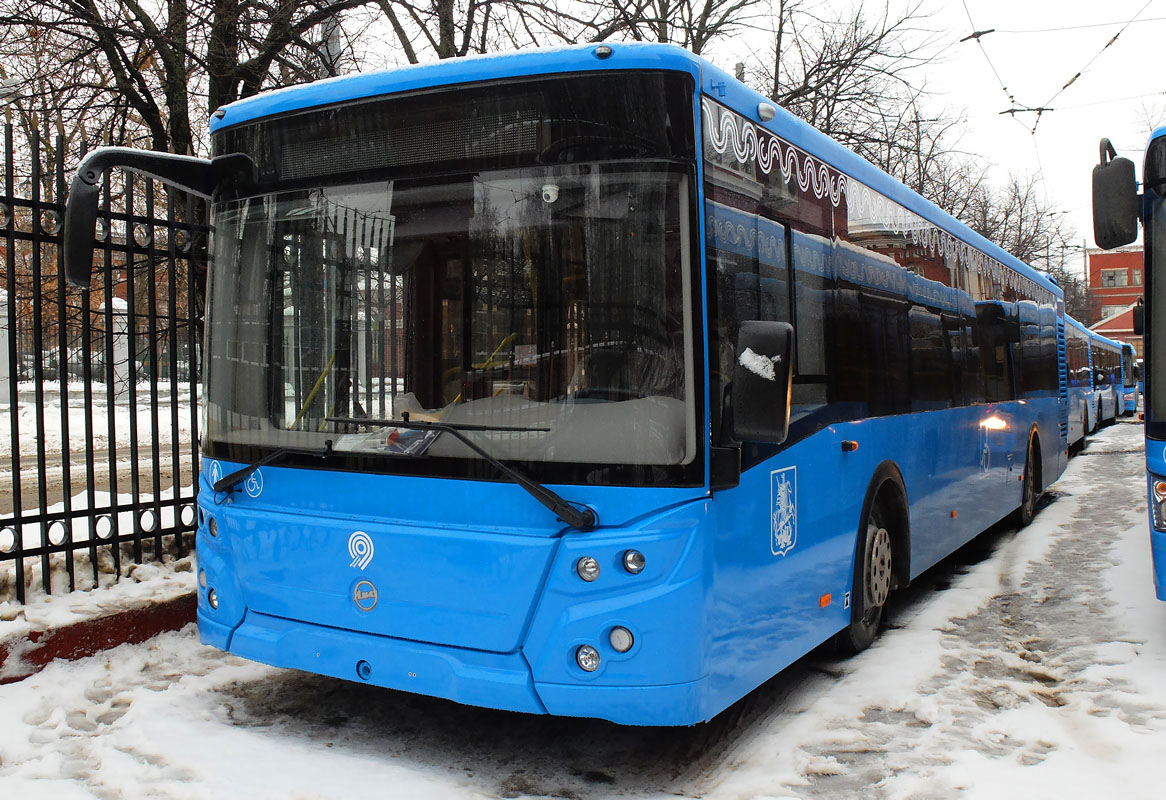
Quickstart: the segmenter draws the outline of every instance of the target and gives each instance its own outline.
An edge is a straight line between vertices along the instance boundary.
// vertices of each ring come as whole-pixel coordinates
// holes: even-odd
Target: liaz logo
[[[771,472],[771,552],[775,555],[784,556],[796,546],[797,536],[796,479],[796,466]]]
[[[353,588],[352,599],[357,608],[365,612],[370,612],[376,607],[378,599],[378,592],[374,584],[367,580],[361,580],[356,583]]]

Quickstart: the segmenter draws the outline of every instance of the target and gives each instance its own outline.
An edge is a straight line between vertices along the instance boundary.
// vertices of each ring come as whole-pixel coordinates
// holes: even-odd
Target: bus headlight
[[[600,566],[596,558],[585,556],[578,559],[576,566],[576,571],[580,578],[587,582],[593,582],[598,578],[600,571]]]
[[[634,643],[634,637],[630,630],[621,626],[617,626],[610,631],[609,638],[609,643],[616,652],[621,653],[626,653],[631,649]]]
[[[1166,480],[1155,478],[1152,484],[1153,501],[1152,510],[1153,524],[1155,529],[1161,531],[1166,531]]]
[[[599,668],[601,660],[600,655],[597,649],[589,645],[583,645],[577,648],[575,656],[578,666],[586,672],[593,672]]]

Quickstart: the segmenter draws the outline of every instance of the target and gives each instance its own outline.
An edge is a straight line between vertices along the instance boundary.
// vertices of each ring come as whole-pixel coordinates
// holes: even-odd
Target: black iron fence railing
[[[85,291],[67,286],[57,258],[66,185],[64,164],[45,155],[65,153],[64,141],[44,149],[38,136],[20,137],[8,125],[3,142],[3,194],[0,198],[0,467],[0,601],[24,602],[30,592],[51,593],[113,583],[136,563],[188,554],[197,518],[194,497],[198,473],[198,373],[206,236],[203,207],[154,183],[118,173],[106,178],[94,249],[93,280]]]

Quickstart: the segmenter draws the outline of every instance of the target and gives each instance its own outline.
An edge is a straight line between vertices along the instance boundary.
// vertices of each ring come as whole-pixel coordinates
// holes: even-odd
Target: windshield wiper
[[[221,478],[211,486],[216,493],[229,491],[247,478],[258,469],[284,459],[289,455],[298,454],[321,456],[329,455],[333,452],[331,440],[328,440],[325,447],[321,448],[293,447],[284,447],[275,449],[259,461],[235,471]]]
[[[325,417],[326,421],[335,423],[383,427],[395,427],[409,430],[445,432],[456,438],[526,491],[564,522],[582,532],[587,532],[595,528],[598,522],[597,516],[593,510],[586,507],[579,510],[559,495],[494,457],[465,435],[464,431],[515,432],[547,432],[550,428],[516,427],[434,422],[413,422],[404,415],[402,420],[384,419]]]

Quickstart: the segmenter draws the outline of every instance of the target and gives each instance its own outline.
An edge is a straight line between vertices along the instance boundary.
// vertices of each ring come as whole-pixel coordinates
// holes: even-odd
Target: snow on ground
[[[253,664],[199,645],[193,627],[74,663],[59,663],[20,683],[0,687],[0,783],[5,795],[80,798],[322,798],[669,797],[677,795],[723,799],[807,797],[942,798],[1159,796],[1166,744],[1166,604],[1154,600],[1149,571],[1140,424],[1122,423],[1103,432],[1074,460],[1031,527],[993,531],[925,575],[899,597],[889,628],[868,652],[845,661],[820,651],[800,661],[710,726],[675,730],[623,728],[602,722],[506,714]]]
[[[172,416],[170,383],[159,381],[157,420],[153,418],[150,383],[141,383],[136,386],[136,403],[131,404],[129,396],[111,403],[103,384],[94,384],[91,396],[91,436],[87,436],[86,427],[87,410],[83,383],[68,383],[63,417],[60,386],[47,382],[43,384],[43,401],[39,406],[43,411],[44,447],[47,454],[61,454],[64,442],[64,421],[68,424],[70,449],[75,450],[84,444],[99,452],[110,447],[109,418],[113,417],[115,447],[129,447],[131,440],[131,417],[137,428],[139,440],[144,444],[149,442],[156,427],[161,448],[169,448],[172,436],[177,435],[182,443],[190,442],[192,426],[190,383],[179,383],[176,397],[177,421]],[[38,441],[36,383],[20,382],[16,411],[21,461],[26,464],[37,457]],[[0,464],[6,465],[0,472],[0,480],[10,472],[12,408],[5,403],[0,408]]]

